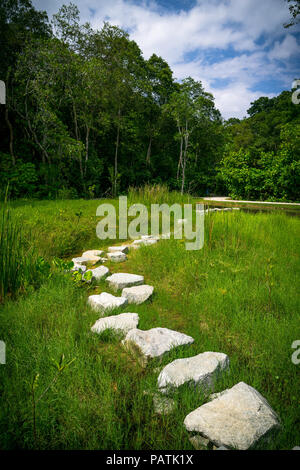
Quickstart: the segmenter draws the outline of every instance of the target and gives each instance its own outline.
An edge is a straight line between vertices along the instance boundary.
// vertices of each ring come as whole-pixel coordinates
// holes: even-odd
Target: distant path
[[[265,204],[282,205],[282,206],[286,205],[290,205],[294,206],[296,205],[300,206],[300,203],[293,203],[279,202],[259,201],[239,200],[234,200],[229,197],[204,197],[203,200],[219,202],[227,202],[240,203]]]

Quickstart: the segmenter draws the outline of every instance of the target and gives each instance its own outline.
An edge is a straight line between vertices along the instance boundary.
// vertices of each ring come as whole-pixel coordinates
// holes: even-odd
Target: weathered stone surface
[[[226,354],[215,352],[205,352],[196,356],[182,359],[177,359],[164,367],[158,378],[158,387],[162,389],[172,387],[177,387],[189,381],[191,384],[198,385],[205,391],[213,389],[214,381],[218,374],[229,367],[229,359]]]
[[[154,289],[153,286],[147,285],[148,284],[144,284],[142,285],[125,288],[122,291],[122,296],[128,298],[128,303],[132,304],[130,303],[140,304],[147,300],[152,294]]]
[[[92,326],[91,331],[99,334],[100,333],[109,328],[116,330],[120,330],[124,333],[126,333],[130,330],[137,327],[139,321],[139,317],[137,313],[131,313],[123,313],[119,315],[111,316],[98,319],[94,325]]]
[[[154,240],[158,241],[160,237],[157,235],[142,235],[141,238],[143,240]]]
[[[241,450],[245,450],[255,446],[258,442],[280,426],[278,417],[263,396],[257,390],[241,381],[230,389],[227,390],[211,401],[205,404],[188,414],[184,420],[184,424],[187,430],[193,432],[197,432],[208,439],[217,447],[224,446],[230,448]]]
[[[173,348],[182,345],[187,345],[193,343],[194,339],[189,336],[179,332],[165,328],[158,327],[146,331],[138,329],[134,329],[129,332],[124,340],[124,344],[131,342],[138,346],[143,354],[148,358],[161,357],[165,353],[169,351]]]
[[[189,440],[196,450],[203,450],[203,448],[208,447],[209,443],[210,443],[209,439],[207,439],[199,435],[195,435],[190,437]]]
[[[159,394],[154,394],[153,399],[153,404],[155,413],[162,415],[164,415],[172,413],[176,408],[176,403],[173,399],[166,397],[162,396]]]
[[[144,277],[140,275],[131,274],[127,273],[115,273],[108,277],[106,280],[109,284],[114,290],[122,289],[126,287],[135,286],[143,284],[144,280]]]
[[[74,262],[74,266],[71,268],[71,272],[77,271],[81,270],[84,273],[87,269],[88,268],[84,265],[79,264],[75,263]]]
[[[85,251],[82,255],[82,257],[89,258],[90,256],[95,257],[93,256],[100,257],[104,254],[104,251],[100,250],[87,250],[89,251]]]
[[[100,261],[100,257],[91,255],[87,256],[89,257],[85,256],[74,258],[71,260],[76,264],[88,266],[89,265],[93,265]]]
[[[149,246],[157,243],[158,239],[154,238],[149,238],[145,239],[141,238],[143,239],[134,240],[131,244],[130,246],[132,247],[141,246]]]
[[[126,254],[120,251],[115,251],[117,252],[108,253],[107,256],[110,261],[117,262],[122,262],[126,260],[127,258]]]
[[[108,248],[108,252],[113,253],[113,252],[117,252],[128,253],[129,249],[128,245],[123,245],[119,246],[112,246]]]
[[[99,280],[100,280],[104,278],[109,274],[109,270],[107,267],[103,266],[99,266],[99,267],[93,269],[89,269],[88,272],[91,271],[92,273],[92,279]]]
[[[108,293],[104,292],[103,292],[99,295],[92,295],[88,297],[88,303],[94,310],[102,312],[123,306],[124,306],[128,303],[126,298],[122,297],[116,297]]]

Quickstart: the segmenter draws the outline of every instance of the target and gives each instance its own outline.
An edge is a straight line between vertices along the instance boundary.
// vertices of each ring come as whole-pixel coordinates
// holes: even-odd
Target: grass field
[[[155,391],[159,368],[176,358],[187,357],[206,351],[226,352],[230,359],[230,374],[217,383],[217,392],[243,381],[256,388],[279,415],[282,423],[282,430],[265,449],[289,449],[300,444],[299,384],[299,366],[292,363],[292,342],[300,338],[299,319],[299,218],[277,213],[253,214],[236,211],[205,216],[205,245],[201,251],[186,251],[182,240],[162,240],[156,245],[131,251],[125,263],[109,265],[112,272],[127,272],[145,275],[145,282],[155,287],[153,299],[139,306],[130,306],[116,312],[130,311],[139,313],[140,319],[139,328],[147,329],[159,326],[178,330],[194,337],[194,345],[175,349],[159,363],[155,360],[144,366],[137,352],[129,352],[122,347],[120,337],[108,331],[99,336],[90,332],[90,328],[99,316],[87,306],[87,295],[109,290],[105,284],[77,286],[69,276],[55,270],[39,289],[26,291],[15,300],[7,300],[0,308],[0,339],[6,342],[8,363],[0,366],[0,448],[5,449],[193,449],[182,423],[186,415],[205,401],[205,397],[185,385],[172,394],[178,407],[171,415],[161,416],[154,413],[152,397],[143,391]],[[96,238],[96,208],[102,201],[80,201],[20,202],[13,205],[12,214],[21,221],[25,232],[40,255],[50,261],[53,256],[69,258],[91,248],[99,249],[113,243],[109,241],[102,242]],[[64,354],[62,365],[76,359],[59,374],[59,361]],[[151,195],[140,202],[151,203]],[[138,196],[131,193],[131,202]]]

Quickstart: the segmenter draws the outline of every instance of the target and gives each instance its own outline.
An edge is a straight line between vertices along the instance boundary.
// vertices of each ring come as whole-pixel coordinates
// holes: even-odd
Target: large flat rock
[[[156,244],[158,240],[158,238],[141,238],[143,239],[134,240],[131,244],[130,246],[133,247],[148,246]]]
[[[123,331],[121,332],[126,333],[130,330],[137,327],[139,321],[139,317],[137,313],[131,313],[123,313],[118,315],[106,317],[98,319],[94,325],[92,326],[91,331],[99,334],[105,330],[110,328],[116,330]]]
[[[230,389],[216,395],[217,397],[208,403],[201,406],[187,415],[184,421],[184,424],[187,430],[194,433],[196,432],[205,437],[217,447],[224,446],[230,448],[241,450],[245,450],[256,446],[261,440],[280,427],[278,417],[266,400],[257,390],[243,382],[240,382]]]
[[[169,351],[173,348],[182,345],[188,345],[194,343],[194,338],[179,332],[165,328],[158,327],[148,330],[133,329],[128,332],[123,342],[124,344],[132,342],[139,347],[144,356],[148,358],[153,358],[155,357],[160,358],[165,353]]]
[[[215,352],[205,352],[196,356],[187,358],[177,359],[165,366],[159,375],[158,380],[158,387],[161,389],[172,387],[178,387],[188,382],[194,385],[199,385],[204,391],[212,391],[215,379],[220,373],[229,368],[229,359],[226,354]]]
[[[108,277],[107,278],[106,280],[112,288],[116,290],[139,285],[143,284],[144,280],[144,277],[140,275],[125,273],[115,273]]]
[[[108,259],[113,262],[122,262],[126,260],[127,258],[126,254],[120,251],[116,251],[107,254]]]
[[[112,252],[110,253],[117,252],[128,253],[129,249],[128,245],[123,245],[119,246],[112,246],[108,248],[108,252]]]
[[[99,267],[93,269],[89,269],[88,272],[91,271],[92,273],[92,279],[99,280],[100,280],[104,278],[109,274],[109,270],[107,267],[103,266],[99,266]]]
[[[85,251],[82,255],[82,257],[83,257],[87,258],[96,256],[97,257],[101,257],[104,253],[104,251],[100,250],[87,250],[89,251]]]
[[[128,303],[127,299],[123,297],[116,297],[108,293],[104,292],[103,292],[99,295],[92,295],[88,297],[88,303],[93,309],[97,311],[102,312],[108,311],[119,307],[124,306]]]
[[[124,288],[122,291],[122,296],[127,298],[128,299],[128,303],[140,304],[144,302],[149,298],[150,298],[153,293],[154,289],[153,286],[147,285],[148,284],[144,284],[136,286]]]
[[[72,259],[73,263],[79,265],[83,265],[87,266],[89,265],[93,265],[97,263],[101,260],[100,257],[92,255],[88,255],[90,256],[83,256],[75,258]]]

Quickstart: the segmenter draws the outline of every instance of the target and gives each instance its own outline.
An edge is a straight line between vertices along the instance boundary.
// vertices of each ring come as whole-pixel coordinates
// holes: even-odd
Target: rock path
[[[210,400],[187,415],[183,424],[190,435],[189,439],[195,449],[211,448],[220,450],[237,449],[241,450],[253,448],[280,428],[279,418],[262,395],[250,385],[242,382],[220,393],[210,395]],[[104,265],[88,270],[92,272],[92,278],[98,281],[104,279],[114,291],[122,290],[121,296],[115,296],[106,292],[88,297],[88,305],[102,315],[91,328],[92,332],[100,334],[107,329],[112,329],[126,335],[122,342],[127,349],[133,343],[147,361],[153,358],[161,358],[175,347],[192,344],[195,340],[186,334],[162,327],[145,330],[138,329],[139,317],[137,313],[126,312],[116,315],[102,316],[128,304],[140,304],[146,301],[153,295],[154,287],[144,283],[144,276],[127,273],[116,273],[109,276],[109,269]],[[157,384],[157,392],[153,394],[154,413],[163,414],[173,413],[177,406],[176,402],[168,396],[169,392],[187,383],[193,387],[198,387],[208,394],[213,392],[215,380],[222,374],[229,373],[229,358],[225,353],[206,351],[195,356],[175,360],[165,366],[159,373]],[[73,258],[74,266],[71,271],[81,270],[84,274],[88,266],[108,260],[115,262],[126,261],[128,252],[133,249],[156,244],[160,238],[165,239],[170,238],[170,234],[165,234],[160,237],[143,236],[129,245],[113,246],[108,248],[106,259],[102,257],[104,252],[100,250],[90,250],[83,253],[81,257]],[[217,211],[221,209],[211,209],[208,211]],[[183,218],[178,224],[185,223]]]

